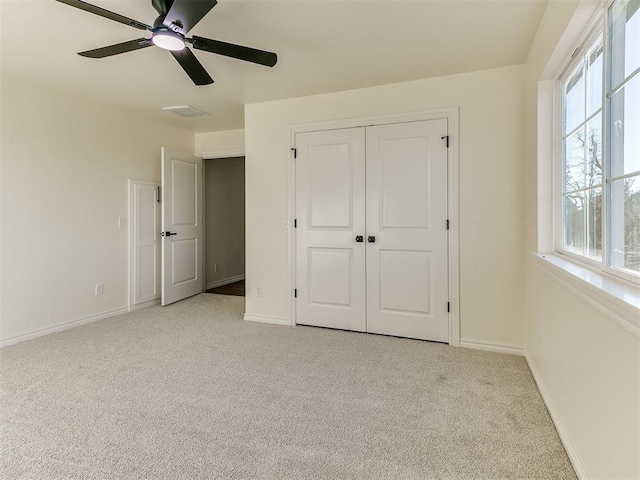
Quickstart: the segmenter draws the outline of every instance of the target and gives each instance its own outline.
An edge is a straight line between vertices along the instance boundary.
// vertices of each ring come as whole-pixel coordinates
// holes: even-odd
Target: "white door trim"
[[[451,310],[449,314],[449,344],[453,346],[460,346],[460,318],[459,291],[460,287],[459,264],[459,107],[448,107],[438,109],[345,119],[293,125],[290,126],[290,144],[292,149],[296,147],[295,140],[296,134],[306,132],[398,123],[439,119],[446,119],[448,124],[449,145],[448,154],[448,217],[450,221],[448,240],[449,293]],[[290,306],[291,318],[291,325],[296,325],[296,316],[295,299],[292,292],[296,283],[296,258],[295,229],[290,227],[288,236],[289,270],[291,298]],[[294,156],[292,152],[289,158],[289,208],[288,213],[289,225],[293,227],[293,222],[295,211],[295,180],[296,176]]]

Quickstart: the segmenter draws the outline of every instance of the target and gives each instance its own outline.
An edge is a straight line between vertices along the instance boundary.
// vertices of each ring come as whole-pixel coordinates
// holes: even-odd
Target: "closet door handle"
[[[362,243],[363,241],[363,236],[356,236],[355,242],[356,241],[358,243]]]
[[[368,242],[371,243],[375,243],[375,236],[368,236]]]

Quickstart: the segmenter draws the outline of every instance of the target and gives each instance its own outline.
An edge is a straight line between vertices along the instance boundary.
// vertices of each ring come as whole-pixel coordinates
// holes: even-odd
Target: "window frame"
[[[553,207],[553,244],[555,253],[592,270],[597,271],[637,287],[640,283],[640,274],[629,273],[622,269],[610,266],[611,262],[609,249],[611,232],[611,216],[609,212],[611,188],[610,134],[611,99],[609,95],[611,80],[611,68],[610,64],[611,52],[610,30],[611,24],[610,9],[617,0],[610,0],[603,4],[586,29],[569,58],[562,65],[554,83],[554,129]],[[565,180],[566,176],[565,159],[565,109],[567,97],[564,90],[565,84],[585,58],[601,35],[603,48],[601,107],[601,153],[603,166],[601,184],[601,259],[599,260],[564,249],[565,231]],[[587,118],[596,118],[598,114],[589,114],[585,110],[585,118],[582,123],[588,124]],[[638,72],[630,74],[629,80]],[[576,125],[573,130],[582,128]],[[585,97],[589,95],[586,90]]]

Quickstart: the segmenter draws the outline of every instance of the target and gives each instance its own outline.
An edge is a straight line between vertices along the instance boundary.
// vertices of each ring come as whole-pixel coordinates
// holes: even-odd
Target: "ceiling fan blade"
[[[196,49],[254,63],[272,67],[277,63],[277,55],[274,53],[234,44],[219,41],[196,36],[192,38],[193,47]]]
[[[151,30],[151,27],[143,23],[93,5],[87,3],[80,0],[57,0],[58,2],[72,6],[77,8],[115,21],[142,30]]]
[[[96,49],[82,52],[79,53],[79,55],[90,58],[103,58],[140,49],[153,45],[150,39],[141,38],[139,39],[133,40]]]
[[[166,15],[166,14],[171,6],[172,2],[172,0],[151,0],[152,5],[155,10],[161,15]]]
[[[175,51],[170,51],[170,52],[182,67],[184,70],[196,85],[206,85],[214,83],[214,81],[207,72],[195,56],[191,50],[185,47],[183,50]]]
[[[171,6],[163,22],[164,25],[173,30],[185,35],[217,4],[217,0],[175,0]]]

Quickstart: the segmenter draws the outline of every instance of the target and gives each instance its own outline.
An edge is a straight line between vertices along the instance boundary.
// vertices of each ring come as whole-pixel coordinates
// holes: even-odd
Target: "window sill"
[[[640,289],[623,281],[580,265],[556,254],[548,254],[532,253],[538,266],[573,290],[585,300],[617,323],[623,328],[636,336],[640,337]]]

